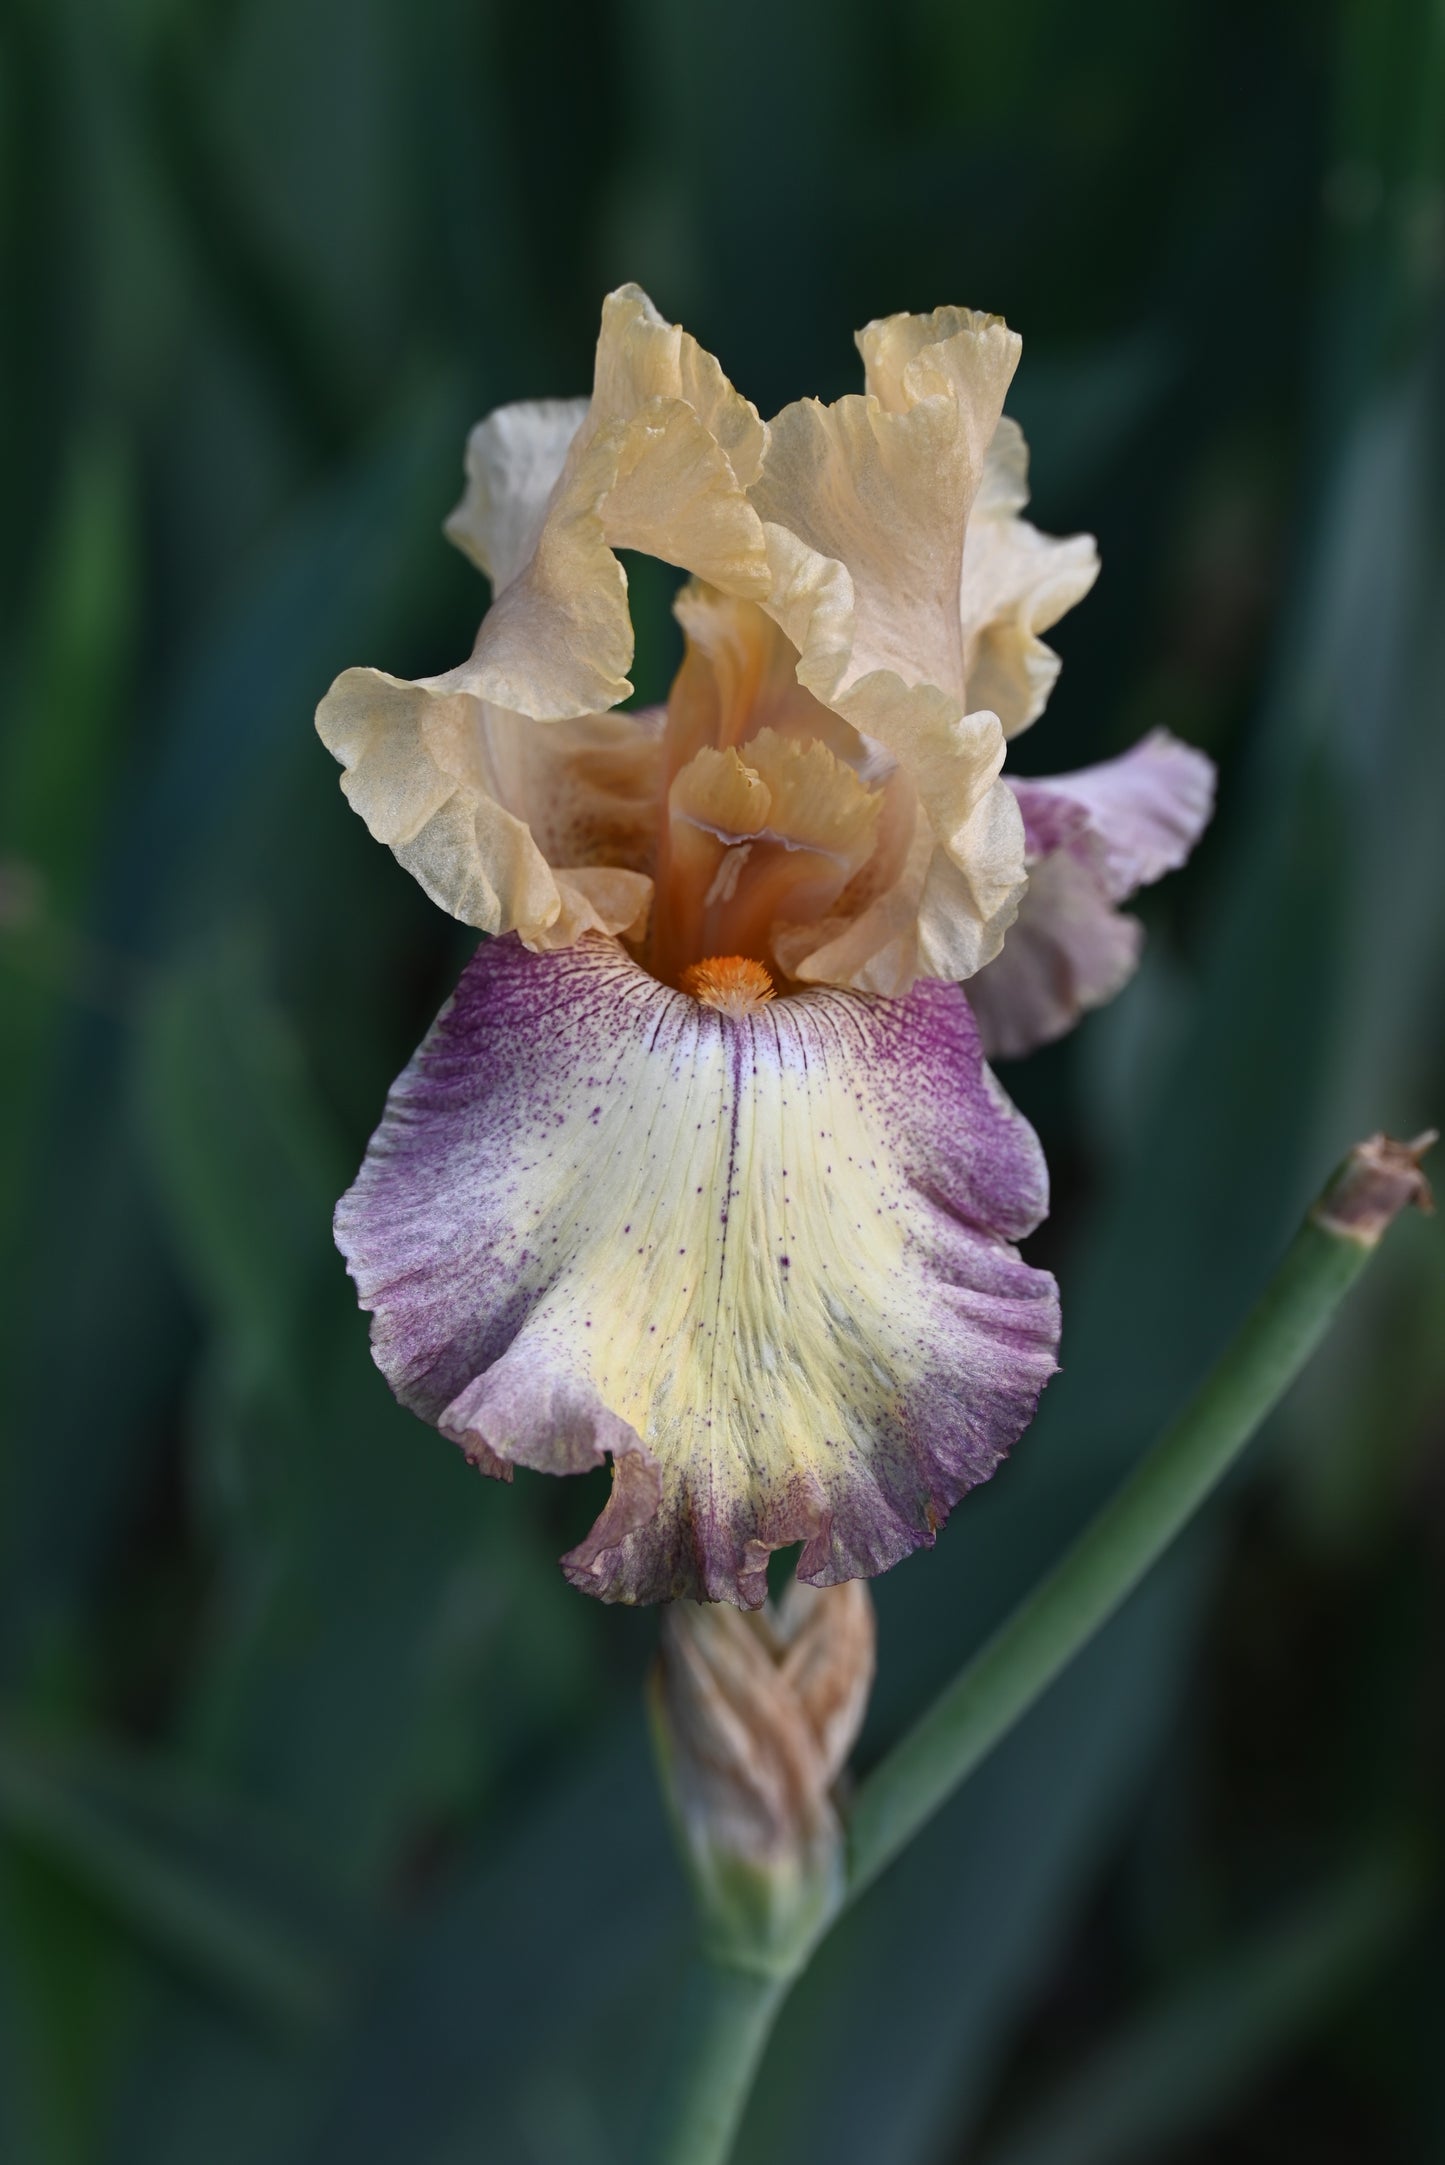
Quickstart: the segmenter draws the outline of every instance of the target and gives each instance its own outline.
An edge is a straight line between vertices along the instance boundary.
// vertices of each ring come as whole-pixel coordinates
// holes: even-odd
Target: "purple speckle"
[[[924,982],[900,1002],[825,991],[785,998],[728,1034],[740,1056],[710,1070],[692,1007],[656,985],[605,940],[534,956],[510,936],[479,947],[447,1012],[393,1092],[383,1129],[338,1214],[338,1236],[374,1322],[374,1353],[401,1400],[456,1440],[482,1472],[507,1478],[516,1465],[567,1473],[613,1459],[612,1497],[596,1527],[563,1564],[573,1582],[602,1597],[644,1602],[678,1596],[760,1602],[766,1551],[802,1541],[801,1575],[817,1584],[881,1570],[932,1539],[958,1497],[988,1475],[1023,1427],[1051,1366],[1057,1324],[1052,1285],[1009,1247],[1044,1208],[1043,1166],[1032,1134],[982,1068],[970,1009],[956,988]],[[806,1456],[766,1479],[716,1469],[752,1465],[762,1406],[790,1393],[789,1342],[798,1308],[827,1292],[836,1302],[837,1395],[811,1415],[829,1435],[825,1466]],[[665,1336],[649,1313],[677,1312],[676,1345],[655,1360],[667,1425],[636,1431],[603,1398],[594,1370],[592,1297],[623,1303],[622,1329]],[[719,1222],[744,1257],[779,1251],[779,1197],[785,1226],[806,1222],[810,1245],[795,1288],[789,1250],[771,1275],[754,1263],[748,1331],[718,1285],[679,1286],[665,1256],[687,1254],[667,1234]],[[811,1150],[796,1178],[776,1158],[789,1118],[874,1170],[875,1218],[888,1213],[898,1245],[885,1267]],[[667,1174],[693,1112],[696,1132],[734,1137],[710,1191]],[[593,1126],[610,1102],[616,1129],[605,1187],[575,1121],[590,1097]],[[706,1400],[683,1399],[687,1342],[721,1354]],[[635,1224],[626,1209],[658,1213],[640,1268],[617,1265]],[[751,1178],[739,1177],[739,1111],[749,1122]],[[625,1216],[609,1222],[601,1207],[615,1193]]]

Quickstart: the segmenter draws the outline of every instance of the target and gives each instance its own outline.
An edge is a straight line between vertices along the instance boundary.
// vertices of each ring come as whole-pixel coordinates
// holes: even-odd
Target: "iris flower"
[[[923,1544],[1018,1439],[1056,1362],[1057,1289],[1016,1250],[1047,1209],[1039,1142],[984,1063],[1054,1036],[1128,976],[1139,936],[1117,903],[1186,854],[1209,811],[1208,762],[1162,735],[1109,765],[1044,783],[1003,778],[1006,741],[1040,714],[1059,666],[1042,636],[1096,577],[1092,540],[1046,538],[1027,522],[1024,439],[1001,411],[1020,343],[1000,319],[954,309],[875,322],[859,335],[865,391],[828,405],[804,399],[765,424],[698,344],[628,286],[605,302],[591,399],[503,407],[471,434],[465,493],[446,530],[492,582],[493,598],[466,663],[416,683],[362,668],[341,675],[317,714],[352,806],[443,910],[488,935],[391,1097],[336,1227],[391,1388],[490,1476],[613,1468],[607,1505],[562,1566],[573,1583],[608,1599],[764,1601],[769,1552],[801,1543],[798,1577],[817,1586],[880,1572]],[[624,711],[633,642],[621,549],[653,555],[689,575],[675,602],[686,650],[665,709]]]

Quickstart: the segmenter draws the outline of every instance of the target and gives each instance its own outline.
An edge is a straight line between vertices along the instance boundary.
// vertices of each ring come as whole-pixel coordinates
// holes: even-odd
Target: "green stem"
[[[663,2096],[656,2139],[647,2154],[659,2165],[726,2165],[760,2059],[792,1979],[732,1968],[699,1955],[689,1975],[680,2012],[679,2028],[684,2044]]]
[[[1369,1261],[1373,1244],[1312,1214],[1298,1233],[1262,1299],[1188,1409],[1150,1452],[1090,1528],[861,1785],[851,1818],[849,1897],[864,1889],[910,1841],[1127,1597],[1210,1493],[1297,1375],[1324,1334],[1339,1303]]]
[[[1378,1137],[1356,1148],[1307,1218],[1262,1298],[1188,1409],[1152,1450],[1080,1540],[861,1786],[852,1812],[847,1897],[850,1902],[886,1867],[1116,1610],[1213,1489],[1301,1370],[1395,1214],[1411,1202],[1429,1203],[1417,1160],[1433,1137],[1400,1146]],[[673,2072],[660,2143],[648,2153],[657,2165],[726,2165],[758,2063],[793,1977],[758,1975],[702,1961],[695,1969],[681,2016],[683,2047]]]

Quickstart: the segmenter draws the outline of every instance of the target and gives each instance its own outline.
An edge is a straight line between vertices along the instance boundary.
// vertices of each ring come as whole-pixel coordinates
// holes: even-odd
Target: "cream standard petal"
[[[1027,449],[1017,424],[1007,417],[999,421],[965,539],[960,595],[967,705],[996,712],[1007,735],[1013,736],[1040,716],[1060,671],[1059,658],[1040,636],[1089,593],[1099,571],[1097,549],[1091,535],[1051,538],[1017,515],[1027,502]]]
[[[1022,829],[1000,777],[1003,731],[991,713],[967,713],[965,652],[959,605],[966,529],[1020,344],[999,320],[945,309],[932,316],[890,318],[860,333],[868,390],[828,408],[807,400],[774,421],[753,501],[766,521],[773,585],[766,607],[799,650],[798,678],[818,699],[889,750],[909,774],[927,847],[909,847],[910,896],[888,891],[805,960],[808,977],[847,969],[847,981],[902,992],[917,970],[967,977],[996,955],[1023,890]],[[925,915],[913,937],[904,924],[910,904]]]
[[[446,534],[491,579],[495,593],[509,584],[532,558],[544,523],[549,502],[573,442],[588,415],[587,399],[520,402],[497,409],[474,427],[468,439],[465,458],[466,486],[462,499],[445,523]]]
[[[757,415],[690,336],[660,317],[640,289],[624,286],[604,303],[592,400],[556,483],[529,560],[498,596],[482,626],[469,668],[477,694],[504,709],[543,718],[570,717],[613,706],[628,694],[633,637],[618,549],[636,549],[682,567],[735,594],[761,596],[768,586],[767,550],[760,522],[745,493],[759,466],[766,431]]]
[[[877,735],[876,728],[852,711],[850,698],[875,671],[895,677],[899,688],[931,687],[963,703],[964,669],[958,606],[966,526],[1020,347],[1001,320],[946,309],[929,318],[890,318],[859,333],[868,389],[826,407],[812,399],[787,407],[773,422],[752,503],[771,528],[776,590],[768,606],[800,651],[799,679],[827,704]]]
[[[989,1474],[1025,1424],[1052,1366],[1057,1323],[1053,1280],[1021,1263],[1012,1245],[1043,1214],[1046,1178],[1036,1140],[981,1064],[967,1004],[956,988],[929,983],[898,1003],[821,990],[729,1017],[658,984],[608,941],[591,938],[560,954],[532,956],[513,940],[486,943],[393,1096],[358,1180],[337,1211],[337,1234],[373,1323],[374,1354],[398,1395],[494,1475],[518,1465],[568,1473],[612,1456],[617,1479],[604,1516],[564,1564],[573,1582],[608,1599],[764,1599],[768,1552],[801,1540],[800,1576],[816,1585],[873,1573],[929,1542],[959,1496]]]

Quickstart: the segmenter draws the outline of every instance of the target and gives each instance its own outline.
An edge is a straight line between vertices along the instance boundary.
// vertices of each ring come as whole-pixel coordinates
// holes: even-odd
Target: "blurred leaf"
[[[330,1262],[329,1213],[345,1182],[343,1154],[310,1090],[300,1048],[262,986],[260,956],[235,934],[221,936],[165,974],[148,1008],[141,1038],[138,1079],[145,1129],[173,1232],[196,1295],[233,1351],[243,1373],[295,1414],[301,1391],[305,1341],[316,1278]]]
[[[34,1170],[33,1131],[44,1122],[46,1082],[55,1056],[56,1034],[70,999],[110,996],[116,988],[84,950],[80,917],[119,761],[135,633],[134,518],[129,471],[112,439],[92,438],[75,446],[56,504],[53,526],[38,560],[11,700],[11,725],[0,753],[0,1065],[12,1094],[0,1133],[0,1227],[8,1254]]]
[[[112,437],[81,435],[74,449],[36,570],[14,689],[11,727],[0,756],[0,1070],[6,1082],[6,1117],[0,1124],[0,1271],[13,1290],[0,1308],[0,1350],[7,1372],[10,1421],[0,1479],[0,1622],[23,1611],[30,1581],[41,1573],[47,1533],[28,1514],[38,1458],[22,1448],[28,1430],[21,1411],[34,1373],[35,1331],[70,1322],[68,1314],[36,1318],[32,1296],[55,1282],[35,1266],[61,1228],[45,1176],[49,1154],[67,1143],[62,1074],[87,1032],[77,1022],[77,1007],[123,1008],[130,989],[123,968],[86,938],[84,914],[103,848],[128,704],[135,634],[135,516],[129,468]],[[99,1219],[105,1187],[125,1174],[112,1159],[89,1199]],[[0,1628],[0,1669],[15,1655]]]
[[[1046,502],[1080,508],[1105,496],[1121,463],[1181,375],[1181,358],[1161,329],[1152,325],[1089,351],[1067,357],[1050,354],[1031,358],[1010,396],[1009,408],[1020,421],[1030,446],[1032,486],[1043,489]]]
[[[434,459],[452,431],[433,392],[404,407],[393,430],[353,474],[306,503],[224,610],[224,629],[202,643],[164,713],[163,752],[153,777],[135,781],[125,815],[107,821],[109,869],[97,897],[108,957],[122,949],[129,960],[106,970],[108,987],[145,984],[139,958],[194,947],[224,916],[282,929],[315,881],[325,850],[288,860],[289,894],[268,855],[276,822],[270,805],[293,744],[324,774],[328,764],[309,728],[310,709],[331,668],[345,658],[358,612],[380,621],[402,603],[394,535],[417,536],[437,495]],[[14,1555],[0,1581],[13,1661],[53,1620],[150,1478],[165,1437],[163,1401],[190,1349],[176,1288],[137,1161],[133,1108],[120,1081],[133,1049],[114,1021],[94,1019],[72,1029],[43,1134],[21,1128],[40,1205],[20,1295],[7,1314],[26,1358],[14,1360],[11,1415],[18,1446],[4,1531]],[[321,889],[334,918],[312,909],[308,920],[320,970],[333,971],[326,951],[347,908],[344,892],[329,878]],[[77,1317],[85,1317],[85,1359],[76,1359]],[[354,822],[336,793],[336,831]]]
[[[0,1821],[13,1839],[33,1848],[126,1922],[147,1946],[187,1968],[202,1983],[282,2025],[312,2026],[333,2017],[349,1962],[358,1945],[355,1925],[327,1893],[313,1866],[287,1856],[262,1825],[224,1799],[207,1796],[173,1770],[158,1771],[95,1747],[39,1745],[8,1727],[0,1737]]]
[[[1333,231],[1333,277],[1344,305],[1328,361],[1327,394],[1339,411],[1367,396],[1381,376],[1400,364],[1441,300],[1442,280],[1440,229],[1445,171],[1445,23],[1434,0],[1342,0],[1334,19],[1338,58],[1334,73],[1334,158],[1325,197]]]
[[[53,528],[39,556],[26,619],[28,642],[15,691],[13,722],[0,764],[0,845],[36,867],[56,903],[73,905],[91,871],[91,857],[121,753],[118,724],[127,694],[135,626],[134,512],[129,467],[112,437],[93,436],[76,444],[57,496]]]
[[[641,1718],[635,1706],[613,1734],[567,1769],[547,1795],[480,1847],[437,1893],[404,1939],[335,2079],[333,2101],[304,2165],[462,2165],[481,2154],[493,2165],[576,2165],[594,2157],[618,2165],[637,2157],[637,2120],[655,2081],[668,2034],[661,2016],[687,1928],[687,1896],[671,1851]]]
[[[1252,2083],[1345,1997],[1359,1991],[1397,1944],[1417,1912],[1419,1888],[1400,1860],[1378,1859],[1312,1898],[1281,1926],[1217,1957],[1161,2003],[1143,2012],[1100,2047],[1077,2074],[1059,2083],[1021,2125],[984,2149],[983,2165],[1127,2165],[1156,2159],[1171,2144],[1197,2136],[1236,2109]]]
[[[133,2039],[141,1965],[133,1944],[75,1883],[41,1856],[0,1831],[0,2036],[14,2040],[0,2085],[0,2158],[22,2165],[76,2165],[93,2158],[118,2070]]]
[[[270,845],[272,824],[288,820],[290,778],[298,772],[331,773],[311,727],[315,706],[333,675],[361,650],[379,652],[416,606],[421,583],[451,570],[435,531],[451,497],[462,421],[451,383],[429,373],[400,396],[384,430],[326,484],[304,493],[265,547],[240,566],[210,615],[176,641],[162,714],[160,755],[128,822],[115,867],[119,906],[133,941],[146,949],[193,941],[203,917],[247,903],[277,905]],[[320,937],[318,919],[300,903],[325,904],[331,899],[315,878],[316,856],[309,852],[282,867],[309,940]]]
[[[253,4],[229,27],[197,10],[173,11],[146,73],[148,136],[164,173],[173,214],[185,229],[193,264],[239,340],[251,346],[265,368],[276,400],[290,420],[293,447],[306,461],[337,453],[361,418],[357,378],[360,341],[344,336],[334,308],[324,305],[316,268],[291,261],[295,209],[282,232],[262,235],[257,214],[276,182],[279,149],[275,92],[293,78],[308,49],[350,57],[365,46],[368,9],[354,9],[350,36],[334,40],[297,38],[297,19]],[[267,161],[243,164],[234,126],[226,128],[226,94],[255,80],[245,47],[259,30],[263,42],[259,60],[273,92],[267,103]],[[354,206],[362,197],[354,167],[337,206]],[[277,30],[289,31],[290,51],[278,50]],[[325,163],[317,160],[310,173],[313,194]]]

